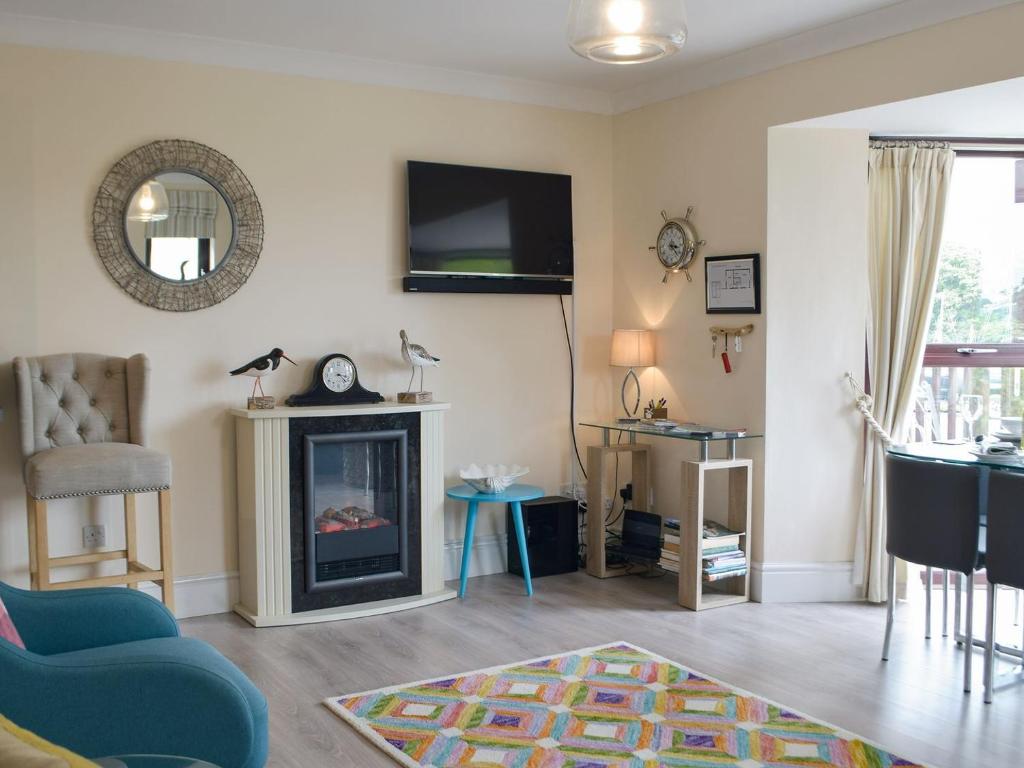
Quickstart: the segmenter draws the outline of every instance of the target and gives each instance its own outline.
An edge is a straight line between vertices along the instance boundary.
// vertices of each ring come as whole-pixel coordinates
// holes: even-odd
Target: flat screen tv
[[[516,278],[540,278],[571,280],[573,273],[573,249],[571,177],[567,175],[409,161],[408,170],[409,267],[410,275]]]

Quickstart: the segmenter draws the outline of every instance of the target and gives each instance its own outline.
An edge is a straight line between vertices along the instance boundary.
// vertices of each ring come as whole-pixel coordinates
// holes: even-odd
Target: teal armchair
[[[262,768],[267,758],[267,702],[261,693],[239,669],[204,641],[181,637],[174,616],[159,602],[138,591],[115,588],[32,592],[16,589],[0,582],[0,594],[25,644],[24,650],[0,638],[0,713],[19,725],[88,758],[124,754],[170,754],[202,759],[224,768]]]

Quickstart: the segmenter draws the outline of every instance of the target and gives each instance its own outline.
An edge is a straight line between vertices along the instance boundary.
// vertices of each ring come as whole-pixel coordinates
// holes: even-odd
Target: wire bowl
[[[491,464],[481,465],[472,464],[467,467],[460,467],[459,474],[462,480],[480,493],[491,494],[501,493],[509,487],[519,478],[525,475],[530,471],[528,467],[522,467],[518,465]]]

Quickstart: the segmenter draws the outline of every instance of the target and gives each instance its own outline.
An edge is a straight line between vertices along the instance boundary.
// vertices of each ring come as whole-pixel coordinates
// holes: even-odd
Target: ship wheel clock
[[[378,393],[367,390],[360,385],[355,364],[348,356],[338,353],[332,353],[321,358],[315,366],[313,378],[309,388],[304,392],[291,395],[286,402],[288,406],[317,406],[344,405],[382,402],[384,398]]]
[[[669,274],[683,271],[689,283],[693,280],[688,269],[696,257],[698,248],[706,244],[705,240],[700,239],[690,219],[694,209],[691,205],[683,218],[670,218],[665,211],[660,212],[664,222],[658,234],[655,246],[651,246],[649,250],[655,251],[661,264],[665,271],[662,283],[667,282]]]

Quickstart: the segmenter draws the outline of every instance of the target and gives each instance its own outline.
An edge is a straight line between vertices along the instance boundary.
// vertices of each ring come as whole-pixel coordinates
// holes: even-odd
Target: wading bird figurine
[[[423,392],[423,371],[425,367],[438,367],[440,363],[440,359],[432,356],[423,346],[416,344],[410,343],[405,330],[400,330],[400,337],[402,341],[401,353],[404,360],[412,366],[412,370],[409,387],[410,391],[415,376],[416,368],[420,368],[421,378],[419,392]]]
[[[280,348],[274,348],[266,355],[259,357],[240,367],[229,372],[231,376],[245,375],[255,378],[252,395],[255,399],[258,386],[260,395],[265,397],[261,383],[261,379],[278,368],[282,358],[295,365],[294,361],[287,357]]]

